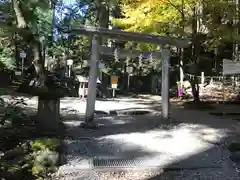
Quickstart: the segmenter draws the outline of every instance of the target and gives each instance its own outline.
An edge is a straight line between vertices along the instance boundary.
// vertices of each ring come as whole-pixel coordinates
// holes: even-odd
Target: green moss
[[[20,176],[20,175],[25,177],[25,174],[27,174],[26,179],[30,178],[31,179],[30,177],[34,177],[34,179],[45,179],[52,173],[56,171],[57,171],[59,163],[59,152],[60,140],[55,138],[39,138],[29,143],[31,145],[30,146],[23,155],[20,155],[16,153],[13,155],[11,159],[4,159],[0,160],[0,174],[4,173],[7,178],[18,176]]]
[[[16,113],[9,110],[8,119],[12,122],[11,126],[2,126],[0,129],[1,138],[0,136],[0,148],[3,153],[0,159],[0,177],[4,179],[45,179],[53,172],[57,170],[59,163],[59,155],[61,140],[56,138],[39,138],[32,140],[27,140],[36,135],[36,129],[29,128],[31,124],[32,118],[28,118],[30,123],[25,124],[25,120],[22,118],[21,113]]]
[[[34,160],[33,159],[32,173],[35,177],[39,178],[40,177],[46,177],[51,173],[56,171],[59,163],[59,147],[61,143],[59,139],[53,138],[41,138],[34,140],[31,144],[31,148],[33,152]]]
[[[8,167],[8,172],[11,173],[15,173],[21,170],[21,166],[20,166],[16,164],[17,165],[12,165]]]
[[[39,151],[50,150],[55,151],[60,145],[60,140],[55,138],[40,138],[42,139],[37,139],[33,141],[31,145],[31,149],[34,151]]]
[[[46,173],[45,170],[47,169],[42,165],[37,165],[39,166],[36,165],[32,167],[32,171],[33,175],[38,176],[41,174]]]

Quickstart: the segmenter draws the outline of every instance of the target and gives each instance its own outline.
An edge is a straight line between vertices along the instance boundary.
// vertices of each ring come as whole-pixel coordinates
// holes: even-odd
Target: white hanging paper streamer
[[[141,53],[139,56],[139,68],[142,67],[142,63],[143,55]]]
[[[153,59],[152,54],[151,52],[148,58],[150,64],[153,64]]]
[[[118,50],[117,47],[114,51],[114,56],[115,62],[119,62]]]
[[[132,58],[128,57],[127,56],[125,63],[126,61],[126,65],[129,66],[130,60]]]

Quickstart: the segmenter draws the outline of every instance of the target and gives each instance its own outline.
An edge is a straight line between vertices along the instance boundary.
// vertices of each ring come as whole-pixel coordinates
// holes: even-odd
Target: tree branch
[[[172,6],[178,11],[179,11],[180,14],[184,13],[181,9],[180,7],[179,7],[170,0],[160,0],[165,3],[166,3],[166,2],[170,4]]]
[[[31,42],[33,53],[33,64],[38,77],[42,85],[44,82],[46,78],[46,73],[44,67],[44,61],[41,55],[41,43],[38,36],[33,34],[31,30],[27,25],[27,23],[24,17],[23,12],[19,3],[19,0],[11,0],[14,11],[16,16],[17,24],[17,28],[21,30],[24,30],[21,34],[27,42],[28,40],[30,44]]]
[[[18,0],[11,0],[14,11],[16,16],[17,22],[17,27],[22,29],[27,27],[27,24],[25,20],[21,9],[19,4]]]

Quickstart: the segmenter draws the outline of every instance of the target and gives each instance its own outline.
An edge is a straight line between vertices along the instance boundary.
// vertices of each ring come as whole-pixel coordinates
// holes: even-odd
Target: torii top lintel
[[[169,45],[174,46],[178,48],[183,48],[189,46],[188,41],[181,39],[173,37],[164,36],[160,36],[147,34],[133,32],[129,32],[118,30],[110,30],[106,28],[91,27],[83,26],[73,26],[64,32],[76,34],[96,35],[107,37],[113,39],[118,39],[132,41],[142,42],[155,44],[165,46],[165,45]]]

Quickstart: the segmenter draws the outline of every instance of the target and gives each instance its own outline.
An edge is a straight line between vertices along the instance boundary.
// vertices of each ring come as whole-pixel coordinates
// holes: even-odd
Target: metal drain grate
[[[130,159],[102,158],[96,158],[92,159],[92,162],[90,162],[92,168],[95,169],[114,169],[118,170],[139,169],[193,169],[214,168],[220,168],[222,164],[218,164],[212,161],[201,161],[197,163],[193,163],[196,161],[194,159],[190,159],[182,160],[176,163],[170,165],[167,163],[166,165],[166,161],[170,161],[172,160],[167,158],[161,157],[150,157],[148,158],[134,159]]]
[[[96,168],[135,168],[140,166],[144,164],[143,161],[139,160],[122,159],[93,159],[93,166]]]

